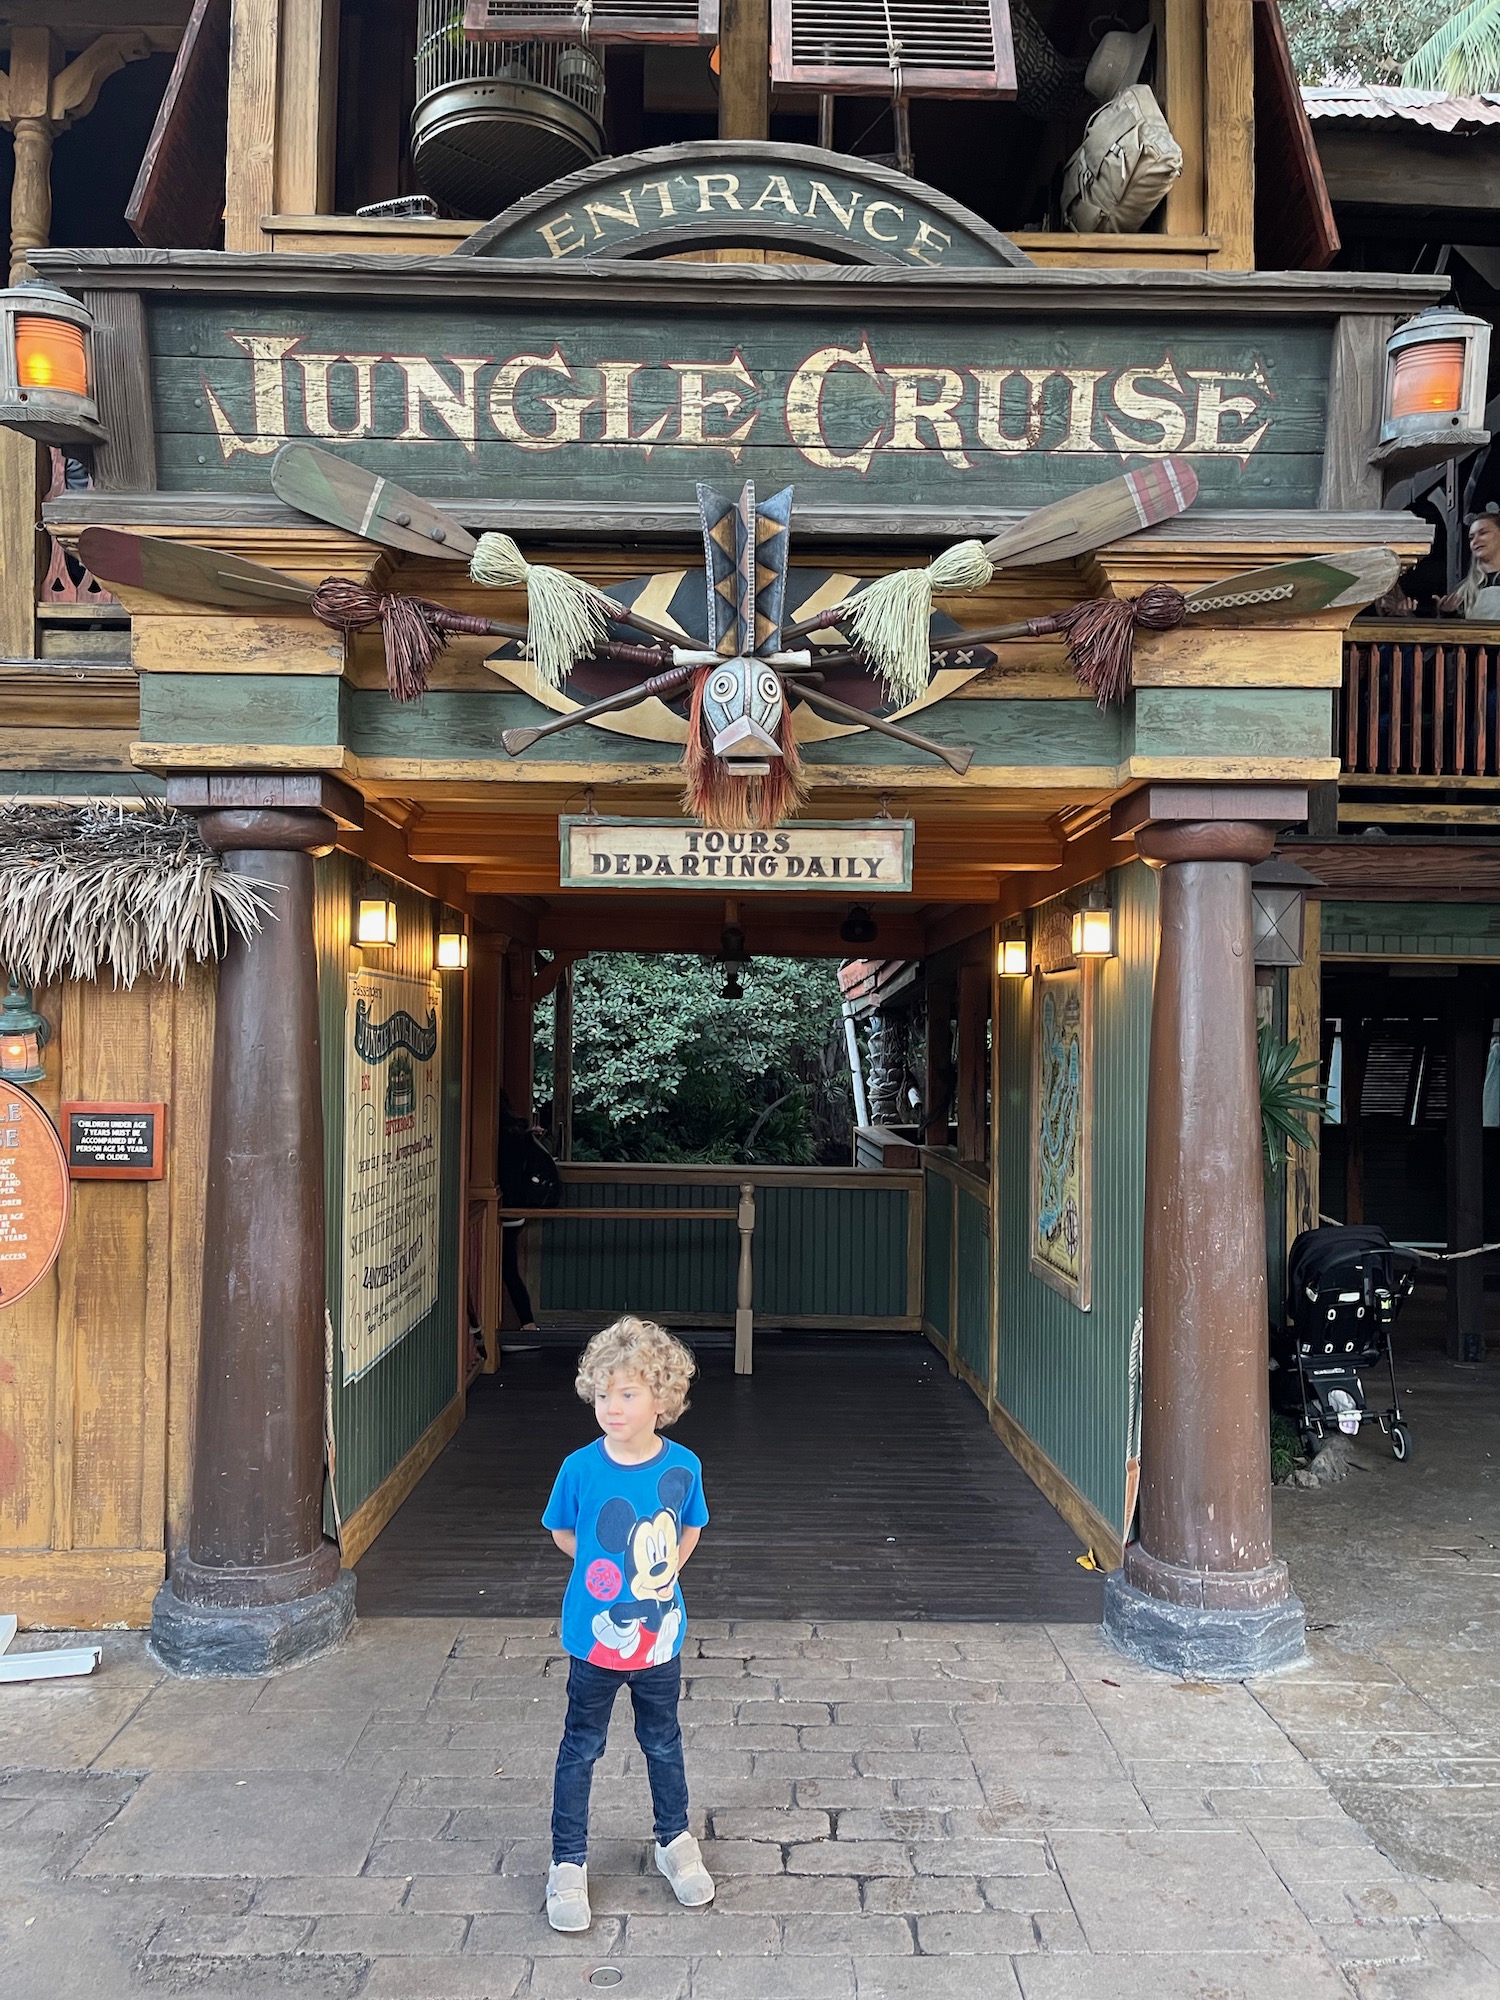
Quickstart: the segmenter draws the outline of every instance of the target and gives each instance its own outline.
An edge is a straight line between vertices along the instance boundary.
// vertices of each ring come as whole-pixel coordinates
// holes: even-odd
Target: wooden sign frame
[[[61,1104],[62,1140],[70,1180],[112,1180],[153,1181],[165,1177],[164,1157],[166,1106],[163,1102],[111,1101],[71,1101]],[[99,1116],[151,1116],[153,1120],[153,1143],[150,1163],[137,1165],[78,1164],[74,1158],[74,1119],[80,1115]]]
[[[795,820],[766,831],[724,832],[682,819],[561,815],[559,822],[559,883],[565,889],[710,891],[737,896],[748,893],[820,893],[861,901],[872,894],[911,894],[915,824],[908,820]],[[583,866],[573,848],[580,833],[590,846],[604,839],[618,842],[617,851],[602,858],[616,864],[601,870]],[[819,836],[829,836],[829,849],[860,835],[884,845],[884,854],[817,854]],[[893,873],[883,875],[872,863],[894,862]]]
[[[51,1155],[57,1169],[57,1182],[45,1192],[47,1200],[34,1211],[21,1211],[21,1218],[27,1223],[26,1242],[36,1233],[46,1247],[39,1253],[28,1252],[24,1260],[28,1275],[13,1292],[7,1282],[12,1260],[7,1254],[13,1239],[0,1232],[0,1312],[20,1302],[49,1274],[59,1255],[71,1209],[71,1191],[66,1152],[57,1129],[41,1104],[24,1089],[8,1083],[0,1087],[0,1224],[10,1221],[13,1183],[8,1168],[18,1158],[24,1169]],[[3,1143],[11,1129],[20,1132],[16,1145]],[[18,1116],[8,1115],[13,1107]]]

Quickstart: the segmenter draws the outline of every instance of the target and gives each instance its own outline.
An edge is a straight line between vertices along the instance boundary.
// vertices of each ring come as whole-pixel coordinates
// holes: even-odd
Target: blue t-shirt
[[[576,1558],[563,1601],[561,1636],[566,1653],[594,1664],[623,1671],[666,1663],[678,1655],[685,1635],[686,1613],[678,1579],[680,1530],[705,1526],[709,1519],[697,1456],[665,1438],[656,1456],[638,1464],[621,1464],[609,1456],[602,1438],[570,1454],[561,1466],[541,1521],[547,1529],[577,1532]]]

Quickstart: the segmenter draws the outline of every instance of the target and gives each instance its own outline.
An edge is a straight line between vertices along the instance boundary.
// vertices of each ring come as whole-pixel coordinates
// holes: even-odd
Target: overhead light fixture
[[[30,992],[12,977],[0,1008],[0,1079],[15,1083],[42,1081],[46,1074],[43,1051],[50,1038],[50,1025],[33,1006]]]
[[[1280,855],[1274,855],[1251,870],[1253,933],[1253,963],[1261,967],[1300,966],[1303,962],[1304,907],[1308,889],[1323,886],[1320,880],[1300,865]]]
[[[998,970],[1004,977],[1027,977],[1030,971],[1029,948],[1024,919],[1008,922],[1000,942]]]
[[[864,945],[873,942],[878,937],[878,926],[867,906],[854,904],[839,929],[840,940],[853,945]]]
[[[439,969],[447,971],[467,969],[469,961],[469,940],[465,919],[461,913],[446,907],[441,917],[436,946],[436,962]]]
[[[715,962],[724,976],[720,997],[725,1000],[739,1000],[745,996],[740,973],[750,961],[743,930],[738,921],[738,903],[730,899],[726,904],[726,922],[721,932],[720,950]]]
[[[91,313],[78,301],[57,287],[40,281],[28,281],[0,292],[0,423],[39,442],[57,445],[91,445],[108,441],[100,422],[94,392]]]
[[[1072,928],[1072,953],[1075,958],[1102,958],[1114,955],[1113,911],[1107,888],[1103,883],[1096,883],[1087,890],[1074,914]]]
[[[360,894],[357,905],[355,942],[362,946],[378,947],[395,945],[397,937],[397,908],[394,900],[383,886],[373,880],[366,883]]]
[[[1434,464],[1490,442],[1485,420],[1491,327],[1486,321],[1449,307],[1433,307],[1415,316],[1388,338],[1380,438],[1371,462],[1387,468],[1407,472]]]

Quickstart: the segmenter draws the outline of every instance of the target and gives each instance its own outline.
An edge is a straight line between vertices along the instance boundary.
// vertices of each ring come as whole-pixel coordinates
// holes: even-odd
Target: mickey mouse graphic
[[[622,1557],[623,1574],[610,1562],[590,1567],[608,1573],[597,1581],[621,1593],[592,1619],[594,1643],[588,1657],[593,1664],[621,1671],[660,1664],[673,1658],[684,1615],[676,1598],[679,1569],[680,1511],[692,1487],[692,1475],[684,1466],[667,1466],[657,1483],[658,1511],[638,1516],[630,1502],[618,1497],[605,1502],[597,1517],[595,1536],[600,1548]],[[596,1597],[604,1594],[591,1572],[587,1586]]]

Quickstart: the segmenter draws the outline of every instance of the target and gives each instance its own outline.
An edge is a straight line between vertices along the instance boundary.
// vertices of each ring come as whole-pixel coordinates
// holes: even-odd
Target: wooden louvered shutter
[[[229,55],[231,0],[195,0],[124,217],[141,243],[158,248],[216,248],[221,241],[226,189]]]
[[[467,0],[463,31],[469,39],[524,41],[530,39],[582,41],[602,45],[617,43],[691,44],[706,38],[698,0]]]
[[[774,82],[835,93],[916,95],[1013,97],[1016,85],[1008,0],[772,0],[772,77]]]

